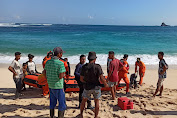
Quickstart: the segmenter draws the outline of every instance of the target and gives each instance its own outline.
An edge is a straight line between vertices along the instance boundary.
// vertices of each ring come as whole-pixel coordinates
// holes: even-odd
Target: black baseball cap
[[[20,55],[21,55],[21,52],[15,52],[15,56]]]
[[[30,59],[34,58],[34,55],[30,54],[28,54],[28,56]]]

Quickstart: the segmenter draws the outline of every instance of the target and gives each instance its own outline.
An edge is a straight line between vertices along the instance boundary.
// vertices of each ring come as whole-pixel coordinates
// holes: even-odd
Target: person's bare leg
[[[155,93],[154,92],[153,97],[155,97],[159,90],[159,88],[157,86]]]
[[[161,87],[159,96],[162,96],[163,88],[163,84]]]
[[[116,85],[114,85],[114,91],[116,95]]]
[[[115,95],[114,90],[114,86],[112,87],[111,88],[112,99],[115,100]]]
[[[143,76],[140,75],[140,79],[139,84],[140,85],[142,86],[143,80]]]
[[[85,107],[85,103],[87,102],[87,98],[83,98],[80,106],[80,118],[83,118],[83,111]]]
[[[99,111],[99,99],[98,99],[93,100],[95,101],[95,117],[93,118],[97,118]]]

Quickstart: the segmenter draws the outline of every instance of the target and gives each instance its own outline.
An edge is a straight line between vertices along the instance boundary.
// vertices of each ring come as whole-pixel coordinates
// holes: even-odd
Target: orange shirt
[[[136,61],[135,66],[135,73],[137,70],[137,66],[139,66],[139,72],[141,73],[145,73],[146,67],[145,65],[141,60],[138,64]]]
[[[64,64],[66,71],[66,78],[69,78],[69,70],[67,62],[62,59],[59,60],[62,61]]]
[[[128,70],[127,71],[129,70],[129,65],[127,61],[124,61],[123,63],[124,67]]]
[[[47,56],[43,59],[43,63],[42,64],[44,69],[45,67],[45,65],[47,61],[51,59],[51,57],[48,58]]]

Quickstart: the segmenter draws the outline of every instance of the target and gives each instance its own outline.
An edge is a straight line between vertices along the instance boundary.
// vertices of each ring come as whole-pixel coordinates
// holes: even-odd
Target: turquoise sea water
[[[111,50],[115,51],[117,58],[121,58],[125,53],[130,55],[129,62],[133,64],[137,57],[141,57],[146,64],[158,64],[157,55],[158,51],[164,51],[166,58],[170,64],[177,64],[177,27],[170,27],[148,26],[115,26],[93,25],[76,25],[38,24],[12,24],[4,26],[0,25],[0,63],[9,63],[13,58],[14,52],[18,51],[22,52],[23,55],[21,60],[26,60],[26,55],[29,53],[36,55],[35,59],[37,63],[41,63],[42,59],[48,51],[53,50],[54,47],[59,46],[63,48],[66,52],[63,57],[68,57],[70,62],[75,65],[78,61],[78,54],[86,54],[90,51],[95,51],[98,55],[98,63],[102,64],[106,64],[107,53]]]

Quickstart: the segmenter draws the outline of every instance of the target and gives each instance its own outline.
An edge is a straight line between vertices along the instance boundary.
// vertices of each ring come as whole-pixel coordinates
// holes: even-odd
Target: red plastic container
[[[133,109],[133,101],[129,99],[126,97],[120,97],[122,98],[118,98],[118,105],[122,110]]]

